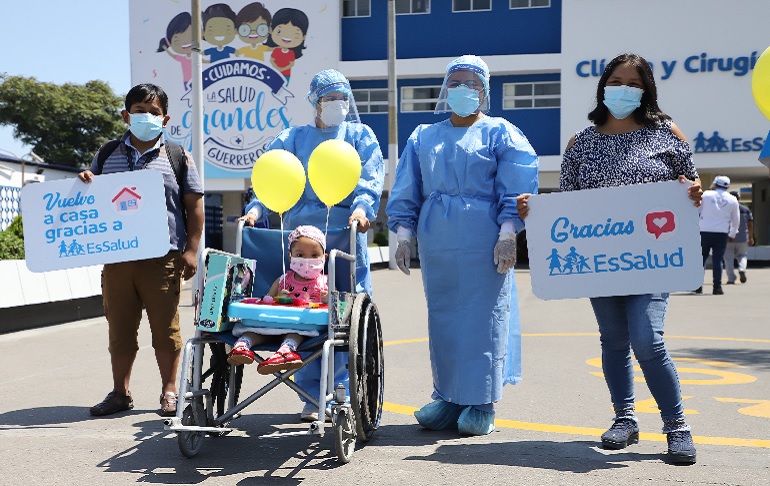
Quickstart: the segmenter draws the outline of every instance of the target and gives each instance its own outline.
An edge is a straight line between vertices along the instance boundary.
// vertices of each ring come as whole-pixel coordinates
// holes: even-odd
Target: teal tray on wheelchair
[[[309,308],[303,307],[261,304],[237,302],[233,302],[228,305],[228,317],[232,319],[239,319],[244,326],[315,331],[325,331],[328,326],[328,308]]]

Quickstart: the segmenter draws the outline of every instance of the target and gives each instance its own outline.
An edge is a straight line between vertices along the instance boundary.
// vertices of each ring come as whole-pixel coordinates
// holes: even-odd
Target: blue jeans
[[[723,259],[728,241],[728,234],[715,232],[700,232],[704,268],[710,252],[712,253],[712,266],[713,288],[721,288],[722,282],[722,271]]]
[[[602,367],[615,410],[634,407],[634,374],[631,351],[632,350],[642,370],[648,387],[658,405],[663,419],[683,417],[683,407],[679,380],[677,372],[663,341],[663,328],[668,299],[668,293],[642,295],[603,297],[590,299],[599,327],[602,352]]]

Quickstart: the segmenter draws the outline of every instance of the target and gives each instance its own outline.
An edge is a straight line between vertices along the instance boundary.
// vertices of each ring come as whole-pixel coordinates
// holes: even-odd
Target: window
[[[396,14],[415,14],[430,13],[430,0],[396,0],[395,5]]]
[[[525,83],[507,83],[503,85],[503,110],[539,108],[555,108],[560,107],[560,82],[527,82]]]
[[[441,88],[440,86],[410,86],[401,88],[401,112],[434,112]]]
[[[388,113],[388,90],[385,88],[377,88],[375,89],[354,89],[353,94],[358,112],[361,113]]]
[[[370,16],[371,6],[371,0],[342,0],[342,17],[366,17]]]
[[[453,0],[452,11],[455,12],[478,11],[487,11],[491,10],[491,0]]]
[[[522,8],[537,8],[550,7],[551,5],[550,0],[509,0],[509,9]]]

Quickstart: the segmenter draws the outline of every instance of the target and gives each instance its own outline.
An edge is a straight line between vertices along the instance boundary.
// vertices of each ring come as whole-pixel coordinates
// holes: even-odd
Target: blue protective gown
[[[503,221],[513,221],[517,232],[524,227],[517,214],[515,197],[522,193],[536,193],[538,186],[538,157],[520,130],[502,118],[484,117],[469,127],[454,127],[449,120],[430,125],[418,125],[408,140],[397,167],[396,178],[386,209],[389,228],[396,232],[398,225],[410,229],[417,237],[424,289],[428,308],[429,345],[435,394],[443,400],[461,405],[478,405],[492,403],[501,399],[503,385],[521,380],[521,338],[514,275],[512,270],[503,275],[499,274],[493,261],[493,251]]]
[[[361,157],[362,169],[358,184],[351,194],[338,204],[332,207],[329,214],[329,228],[340,228],[348,225],[349,218],[356,207],[362,206],[369,221],[375,221],[384,184],[384,166],[382,153],[378,142],[371,128],[364,124],[343,122],[340,126],[321,129],[314,125],[294,126],[283,131],[268,145],[268,150],[283,149],[293,153],[301,162],[307,175],[308,163],[311,153],[321,142],[332,139],[344,140],[353,146]],[[284,228],[292,229],[300,225],[314,225],[322,230],[326,228],[327,207],[317,196],[307,180],[305,189],[297,204],[283,214]],[[367,246],[367,237],[365,233],[358,233],[356,249],[356,293],[365,292],[372,296],[370,268]],[[316,398],[319,393],[320,360],[316,360],[295,374],[295,382]],[[347,352],[337,352],[335,356],[335,384],[342,383],[348,390]],[[267,209],[262,205],[263,214],[267,214]]]

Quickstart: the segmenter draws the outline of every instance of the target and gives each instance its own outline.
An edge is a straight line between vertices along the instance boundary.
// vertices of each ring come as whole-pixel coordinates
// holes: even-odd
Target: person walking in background
[[[730,194],[734,196],[739,203],[739,222],[738,231],[733,240],[728,240],[725,252],[724,259],[725,267],[727,275],[727,284],[734,284],[736,279],[735,268],[735,264],[737,261],[739,279],[741,283],[745,283],[747,280],[746,274],[748,253],[748,247],[754,245],[753,218],[751,210],[746,206],[740,203],[740,196],[738,191],[730,191]]]
[[[411,237],[417,235],[425,296],[427,300],[430,361],[433,374],[432,402],[414,413],[419,424],[431,430],[456,429],[462,434],[485,435],[494,430],[494,403],[501,400],[503,385],[519,383],[521,376],[521,341],[517,297],[513,271],[516,253],[516,233],[524,228],[516,210],[516,199],[520,194],[536,192],[538,187],[538,156],[522,132],[505,119],[484,115],[490,106],[489,68],[478,56],[465,55],[449,63],[435,110],[436,114],[450,112],[449,118],[434,124],[418,126],[410,136],[397,166],[395,182],[386,207],[389,229],[397,234],[398,245],[395,257],[398,267],[409,276]]]
[[[703,192],[702,204],[699,208],[699,221],[704,269],[710,253],[712,258],[713,295],[720,295],[724,293],[722,286],[722,264],[728,240],[732,240],[738,232],[739,222],[739,204],[736,198],[727,192],[731,181],[727,176],[719,175],[714,180],[709,190]],[[702,286],[695,290],[695,293],[702,293]]]
[[[702,193],[690,146],[678,126],[658,106],[656,85],[649,63],[637,54],[626,53],[616,57],[608,63],[598,83],[596,94],[596,107],[587,116],[595,124],[580,131],[571,138],[563,155],[560,178],[560,190],[570,191],[679,180],[695,205],[699,205]],[[634,370],[632,352],[642,370],[647,385],[659,408],[668,445],[668,455],[674,463],[691,464],[696,462],[696,451],[689,426],[686,422],[677,370],[667,350],[663,339],[665,318],[669,299],[669,293],[640,294],[590,298],[591,304],[599,327],[602,356],[602,368],[615,413],[612,426],[601,437],[602,446],[607,449],[621,449],[639,441],[638,421],[635,413]],[[520,217],[525,218],[529,213],[526,197],[519,200],[517,207]]]

